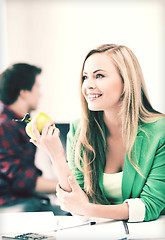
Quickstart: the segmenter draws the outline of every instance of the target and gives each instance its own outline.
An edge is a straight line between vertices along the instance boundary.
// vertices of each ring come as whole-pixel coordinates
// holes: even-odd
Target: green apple
[[[40,112],[38,114],[33,117],[35,118],[31,119],[29,119],[29,122],[27,124],[25,129],[28,136],[33,139],[35,140],[35,137],[32,131],[32,127],[33,119],[34,119],[36,118],[37,120],[37,128],[40,134],[42,133],[43,126],[48,122],[52,120],[47,114]]]
[[[36,140],[36,139],[32,131],[32,124],[34,119],[37,119],[37,128],[40,134],[42,133],[43,126],[48,122],[52,120],[47,114],[40,112],[34,116],[32,120],[32,117],[31,119],[29,113],[26,114],[24,118],[20,120],[18,119],[13,119],[14,121],[21,122],[25,122],[27,124],[25,128],[25,130],[28,136],[33,139]]]

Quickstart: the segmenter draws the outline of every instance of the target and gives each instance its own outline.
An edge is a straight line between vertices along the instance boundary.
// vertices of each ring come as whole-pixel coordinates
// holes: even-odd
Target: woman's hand
[[[50,157],[54,166],[54,168],[56,172],[58,180],[63,189],[69,192],[71,191],[70,184],[69,186],[68,180],[68,176],[72,175],[65,158],[65,153],[61,141],[59,137],[60,133],[59,129],[54,126],[55,122],[56,121],[51,121],[45,124],[42,130],[41,136],[37,128],[37,121],[38,120],[34,119],[32,125],[32,130],[36,140],[30,140],[34,145],[44,150]]]
[[[85,215],[86,210],[89,202],[89,200],[87,196],[83,190],[80,187],[74,176],[70,176],[69,175],[68,180],[71,190],[71,192],[67,192],[63,190],[60,186],[60,184],[57,184],[57,186],[56,191],[59,202],[60,205],[63,210],[70,212],[74,214],[83,215]]]
[[[64,156],[64,150],[61,141],[59,137],[60,136],[60,132],[59,129],[54,126],[55,122],[56,121],[51,121],[45,124],[42,130],[42,132],[41,136],[37,128],[37,119],[34,119],[32,125],[32,130],[36,140],[31,139],[30,142],[31,142],[36,146],[42,149],[47,152],[50,157],[55,158],[59,158],[62,156]]]

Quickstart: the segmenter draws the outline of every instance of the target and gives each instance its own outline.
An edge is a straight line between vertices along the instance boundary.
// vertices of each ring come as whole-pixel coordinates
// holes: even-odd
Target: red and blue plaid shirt
[[[34,188],[35,188],[36,180],[42,173],[34,164],[36,149],[34,145],[29,142],[29,138],[25,132],[25,128],[26,124],[21,122],[16,122],[11,119],[20,119],[20,116],[17,115],[6,106],[0,102],[0,206],[19,202],[27,196],[29,197],[33,192]]]

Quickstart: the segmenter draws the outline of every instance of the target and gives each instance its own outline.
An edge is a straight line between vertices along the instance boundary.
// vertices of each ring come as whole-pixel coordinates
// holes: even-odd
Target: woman
[[[57,190],[57,194],[62,209],[76,214],[94,217],[101,217],[121,220],[138,221],[148,221],[158,218],[165,205],[165,120],[164,115],[154,110],[150,103],[146,89],[141,68],[136,57],[128,47],[111,44],[107,44],[90,51],[85,58],[82,69],[81,76],[80,92],[82,107],[82,115],[81,119],[74,122],[71,126],[67,141],[67,157],[68,165],[66,162],[62,145],[59,139],[59,132],[57,128],[53,127],[54,121],[50,122],[44,126],[41,136],[36,127],[36,121],[34,121],[33,130],[37,140],[32,142],[37,146],[45,149],[51,158],[58,175],[59,183]]]

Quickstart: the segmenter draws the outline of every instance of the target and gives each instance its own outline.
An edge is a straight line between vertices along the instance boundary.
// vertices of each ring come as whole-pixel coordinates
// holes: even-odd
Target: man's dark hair
[[[32,88],[35,82],[36,76],[37,75],[41,73],[41,68],[25,63],[17,63],[8,68],[0,74],[0,99],[4,104],[9,105],[10,105],[16,101],[19,95],[21,90],[26,90],[31,91]]]

